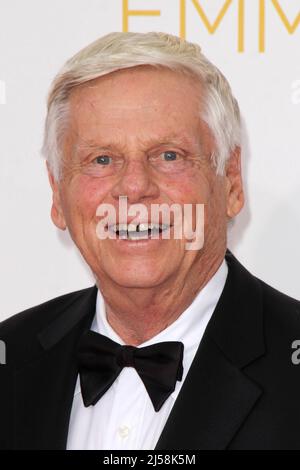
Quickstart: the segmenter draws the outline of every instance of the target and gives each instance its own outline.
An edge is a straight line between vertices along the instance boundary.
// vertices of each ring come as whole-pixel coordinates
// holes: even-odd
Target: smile
[[[116,234],[118,238],[123,239],[135,240],[146,239],[154,237],[157,238],[161,234],[169,230],[171,226],[167,224],[143,223],[138,224],[118,224],[110,225],[108,229],[112,234]]]

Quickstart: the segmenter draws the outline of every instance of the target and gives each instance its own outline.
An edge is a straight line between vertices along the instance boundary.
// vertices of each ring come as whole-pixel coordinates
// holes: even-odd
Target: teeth
[[[148,231],[139,232],[135,231],[136,232],[128,232],[128,237],[130,240],[134,240],[147,239],[149,238],[148,233]]]
[[[127,231],[127,224],[114,224],[109,227],[111,231],[115,232],[115,233],[119,231]]]
[[[139,227],[139,231],[141,232],[144,230],[160,229],[164,230],[169,227],[169,225],[163,224],[150,224],[144,223],[142,224],[115,224],[110,226],[110,228],[113,232],[117,232],[121,230],[136,231],[137,227]]]
[[[126,238],[127,232],[131,239],[141,238],[141,236],[146,236],[148,239],[148,231],[150,230],[153,232],[158,232],[159,230],[163,231],[169,228],[169,225],[165,224],[145,223],[139,224],[114,224],[109,227],[110,230],[115,233],[119,232],[119,234],[122,238]],[[134,238],[132,237],[137,236]]]
[[[136,232],[137,230],[138,225],[132,224],[128,224],[127,230],[129,231],[127,232]]]
[[[153,229],[151,228],[155,225],[154,224],[142,223],[140,224],[139,225],[139,231],[145,231],[149,229]]]

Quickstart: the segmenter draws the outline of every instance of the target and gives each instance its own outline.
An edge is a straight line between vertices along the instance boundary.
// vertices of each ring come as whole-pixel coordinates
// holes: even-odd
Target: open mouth
[[[122,239],[136,240],[147,239],[155,238],[156,239],[160,238],[160,235],[170,229],[171,226],[167,224],[145,223],[138,224],[114,224],[107,227],[112,234],[116,234],[117,238]]]

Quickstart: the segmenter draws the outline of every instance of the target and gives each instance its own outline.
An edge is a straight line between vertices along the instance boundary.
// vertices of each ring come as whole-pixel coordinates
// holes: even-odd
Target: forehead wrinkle
[[[154,145],[168,144],[173,143],[181,145],[189,145],[194,144],[195,139],[187,137],[183,134],[172,133],[164,136],[149,137],[145,138],[139,135],[134,138],[140,146],[150,147]],[[120,136],[112,141],[107,142],[105,138],[99,138],[99,141],[92,139],[86,139],[82,136],[78,136],[79,141],[77,141],[74,145],[75,148],[95,148],[102,147],[100,148],[116,147],[118,146],[123,147],[127,146],[123,139],[120,139]]]
[[[143,139],[143,137],[139,136],[137,138],[141,145],[147,147],[145,148],[150,148],[159,145],[164,145],[173,144],[183,146],[194,146],[201,141],[192,137],[187,136],[185,133],[180,133],[176,132],[156,137]]]
[[[74,143],[73,148],[76,152],[77,152],[83,149],[83,150],[87,150],[106,149],[112,149],[118,146],[124,149],[125,151],[125,146],[126,144],[119,139],[113,143],[105,142],[104,140],[100,139],[97,141],[93,139],[89,139],[89,138],[86,139],[81,136],[78,135],[78,141]]]

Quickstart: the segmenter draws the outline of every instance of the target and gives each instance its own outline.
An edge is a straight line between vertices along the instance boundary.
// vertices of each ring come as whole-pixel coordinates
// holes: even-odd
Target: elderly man
[[[43,150],[46,157],[50,183],[53,191],[52,220],[59,229],[68,231],[95,276],[95,286],[53,299],[4,321],[0,327],[0,337],[7,349],[7,364],[1,366],[0,412],[2,449],[300,449],[300,370],[292,359],[294,341],[300,338],[300,302],[284,295],[250,274],[227,249],[227,224],[242,209],[244,202],[240,160],[241,153],[239,108],[228,83],[219,70],[206,59],[197,45],[164,33],[112,33],[91,44],[68,61],[55,79],[50,92]]]

